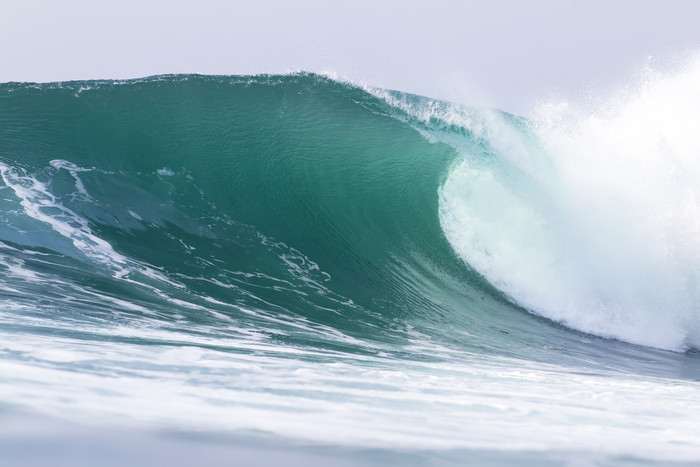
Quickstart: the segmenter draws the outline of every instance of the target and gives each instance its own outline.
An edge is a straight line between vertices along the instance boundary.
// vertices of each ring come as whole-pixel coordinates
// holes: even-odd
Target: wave
[[[139,80],[0,85],[0,163],[4,302],[22,310],[39,305],[36,326],[98,322],[160,323],[193,334],[215,336],[234,329],[252,346],[264,335],[290,347],[304,345],[362,354],[401,353],[408,342],[435,340],[459,348],[518,355],[537,342],[585,342],[587,337],[561,329],[556,323],[591,334],[677,351],[699,346],[697,296],[697,143],[691,131],[698,121],[698,94],[692,85],[698,66],[677,75],[657,77],[613,109],[587,115],[555,114],[551,108],[532,121],[489,109],[475,109],[398,92],[363,88],[311,74],[242,77],[162,76]]]

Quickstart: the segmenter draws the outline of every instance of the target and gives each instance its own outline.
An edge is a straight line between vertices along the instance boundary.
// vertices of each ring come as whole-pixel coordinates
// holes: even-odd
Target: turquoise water
[[[311,74],[278,76],[162,76],[139,80],[0,85],[0,395],[7,410],[108,431],[115,426],[148,432],[161,429],[214,433],[218,440],[263,435],[261,453],[281,440],[326,448],[335,462],[367,462],[366,449],[382,453],[371,462],[461,463],[467,459],[511,463],[566,463],[582,457],[603,462],[700,460],[698,379],[700,374],[697,298],[697,184],[692,177],[698,153],[694,136],[620,113],[585,117],[547,113],[550,119],[525,119],[492,109],[476,109],[413,95],[358,86]],[[629,114],[639,116],[639,105],[668,120],[643,94]]]

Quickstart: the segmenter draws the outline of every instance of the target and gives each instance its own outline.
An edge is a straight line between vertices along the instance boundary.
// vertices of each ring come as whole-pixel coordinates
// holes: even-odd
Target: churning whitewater
[[[192,75],[161,76],[139,80],[0,84],[0,397],[8,407],[52,416],[237,433],[248,431],[336,446],[404,449],[598,453],[606,459],[700,460],[698,384],[700,370],[700,166],[700,61],[670,75],[655,74],[592,108],[549,104],[530,120],[492,109],[477,109],[399,92],[357,86],[312,74],[212,77]]]
[[[442,225],[454,249],[471,266],[522,307],[582,331],[648,346],[678,351],[699,347],[700,335],[700,140],[695,131],[700,120],[700,61],[676,76],[650,75],[640,84],[592,111],[544,107],[537,121],[513,125],[497,119],[488,123],[489,149],[480,153],[473,152],[456,162],[441,190],[440,211]]]

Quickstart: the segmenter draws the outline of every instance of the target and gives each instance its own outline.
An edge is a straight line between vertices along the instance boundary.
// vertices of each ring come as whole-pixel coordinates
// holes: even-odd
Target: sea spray
[[[497,156],[494,162],[487,165],[480,154],[467,153],[453,167],[441,191],[441,222],[451,243],[462,258],[517,303],[530,310],[580,330],[640,344],[681,351],[699,345],[698,324],[700,316],[700,142],[696,131],[700,124],[700,60],[695,59],[674,74],[649,74],[637,85],[619,92],[592,110],[559,103],[544,106],[513,144],[491,143]],[[493,122],[494,133],[511,124],[504,120]]]

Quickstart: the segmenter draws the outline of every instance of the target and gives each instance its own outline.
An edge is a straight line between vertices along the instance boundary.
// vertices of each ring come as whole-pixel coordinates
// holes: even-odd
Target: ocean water
[[[692,63],[671,74],[652,73],[593,106],[546,105],[530,118],[354,84],[306,73],[277,76],[161,76],[137,80],[0,84],[0,451],[2,465],[280,465],[592,465],[700,463],[700,246],[700,64]]]

